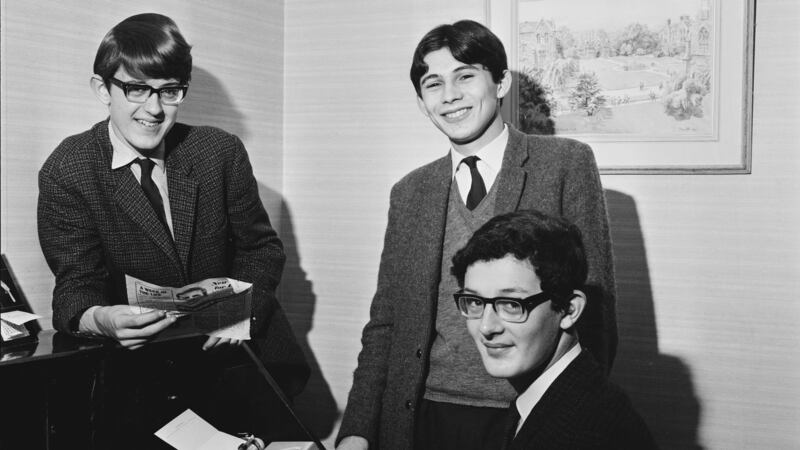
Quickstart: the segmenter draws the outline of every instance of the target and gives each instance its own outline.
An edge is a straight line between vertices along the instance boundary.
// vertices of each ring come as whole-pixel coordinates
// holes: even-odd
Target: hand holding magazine
[[[243,340],[250,339],[250,321],[252,294],[252,284],[229,278],[210,278],[181,287],[166,287],[153,284],[126,275],[127,302],[132,306],[140,308],[140,312],[156,309],[163,310],[170,314],[180,317],[187,316],[199,331],[210,336]]]

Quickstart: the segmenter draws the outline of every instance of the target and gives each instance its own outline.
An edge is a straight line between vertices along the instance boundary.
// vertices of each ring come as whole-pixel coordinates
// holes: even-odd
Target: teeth
[[[445,114],[445,117],[453,119],[458,118],[464,115],[469,111],[465,108],[466,109],[461,109],[454,112]]]
[[[149,122],[142,120],[137,120],[137,122],[146,127],[151,127],[149,128],[155,127],[159,124],[156,122]]]

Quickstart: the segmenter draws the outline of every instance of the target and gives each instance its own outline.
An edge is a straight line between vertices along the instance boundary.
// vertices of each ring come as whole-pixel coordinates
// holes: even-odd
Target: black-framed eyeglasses
[[[182,102],[185,98],[189,86],[185,84],[181,85],[169,85],[158,88],[153,87],[146,84],[124,82],[114,77],[110,77],[109,81],[115,85],[122,89],[128,101],[135,103],[145,103],[153,93],[156,93],[160,101],[164,105],[176,105]]]
[[[460,292],[453,294],[455,302],[462,315],[468,319],[481,319],[486,305],[491,305],[499,318],[507,322],[516,323],[525,322],[529,315],[530,311],[539,305],[553,298],[551,294],[543,292],[524,298],[500,297],[486,298],[473,294]]]

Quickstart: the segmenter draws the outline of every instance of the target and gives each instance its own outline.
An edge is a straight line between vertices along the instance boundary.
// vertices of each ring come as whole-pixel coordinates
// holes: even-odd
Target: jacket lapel
[[[421,255],[431,255],[422,260],[420,265],[422,274],[433,274],[440,275],[442,252],[452,174],[452,163],[448,152],[448,155],[434,162],[431,167],[432,173],[428,176],[424,176],[417,187],[415,194],[415,201],[418,213],[416,229],[427,230],[420,235],[420,248],[426,250],[419,253]],[[428,281],[428,286],[435,298],[438,294],[438,284],[441,276],[432,276]]]
[[[176,246],[168,231],[162,224],[143,192],[141,186],[131,171],[127,167],[109,171],[110,176],[103,181],[113,193],[114,200],[118,207],[141,229],[142,233],[149,237],[154,243],[159,248],[175,263],[178,268],[182,267],[180,259],[176,250]],[[101,145],[101,152],[104,167],[110,168],[113,150],[108,134],[108,119],[98,124],[95,128],[95,134]],[[181,231],[178,227],[177,222],[183,226],[182,220],[175,220],[176,216],[180,217],[180,207],[173,206],[172,182],[168,181],[170,188],[170,203],[173,219],[173,225],[176,236],[181,236]]]
[[[175,239],[174,243],[178,255],[183,267],[187,269],[194,229],[197,199],[198,183],[192,176],[192,167],[191,160],[187,154],[187,149],[179,142],[174,148],[170,148],[171,142],[167,141],[167,174],[170,205]],[[188,275],[184,268],[184,276]]]
[[[571,437],[566,435],[559,436],[565,424],[570,424],[568,420],[573,413],[580,412],[580,401],[585,397],[589,384],[598,374],[598,367],[586,350],[582,350],[576,359],[570,363],[554,381],[530,413],[515,438],[515,443],[527,445],[544,440],[550,441],[562,437],[566,439]],[[523,448],[512,445],[512,447]]]
[[[142,191],[141,187],[132,173],[126,167],[113,171],[113,176],[115,183],[114,199],[120,209],[135,223],[139,226],[143,233],[152,239],[155,244],[177,264],[180,264],[171,238]]]
[[[498,186],[497,197],[495,205],[495,215],[516,211],[519,205],[523,192],[528,174],[522,166],[528,160],[528,149],[523,134],[509,125],[509,139],[504,154],[502,166],[498,178]]]

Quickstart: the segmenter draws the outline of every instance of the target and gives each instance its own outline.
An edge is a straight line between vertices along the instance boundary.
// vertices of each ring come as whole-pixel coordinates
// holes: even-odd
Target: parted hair
[[[421,97],[420,81],[428,70],[428,66],[424,61],[425,56],[432,52],[445,48],[449,49],[455,59],[466,64],[481,64],[490,72],[495,83],[500,83],[504,73],[508,68],[506,53],[500,39],[485,26],[472,20],[463,20],[450,24],[440,25],[428,32],[417,45],[413,57],[410,72],[411,81],[415,88],[417,95]]]
[[[575,289],[582,289],[586,280],[588,268],[580,230],[573,224],[565,219],[548,215],[535,210],[521,210],[494,217],[476,231],[465,246],[456,253],[452,259],[451,273],[456,277],[459,287],[463,288],[466,271],[474,263],[480,261],[493,261],[510,255],[522,261],[526,260],[530,262],[539,278],[541,290],[552,295],[553,307],[559,310],[566,308]]]
[[[94,73],[101,76],[106,81],[111,78],[121,66],[131,75],[136,77],[161,79],[176,78],[182,83],[188,83],[191,78],[192,64],[191,47],[184,38],[174,21],[169,17],[155,13],[144,13],[129,17],[112,28],[104,37],[98,49],[93,66]]]

